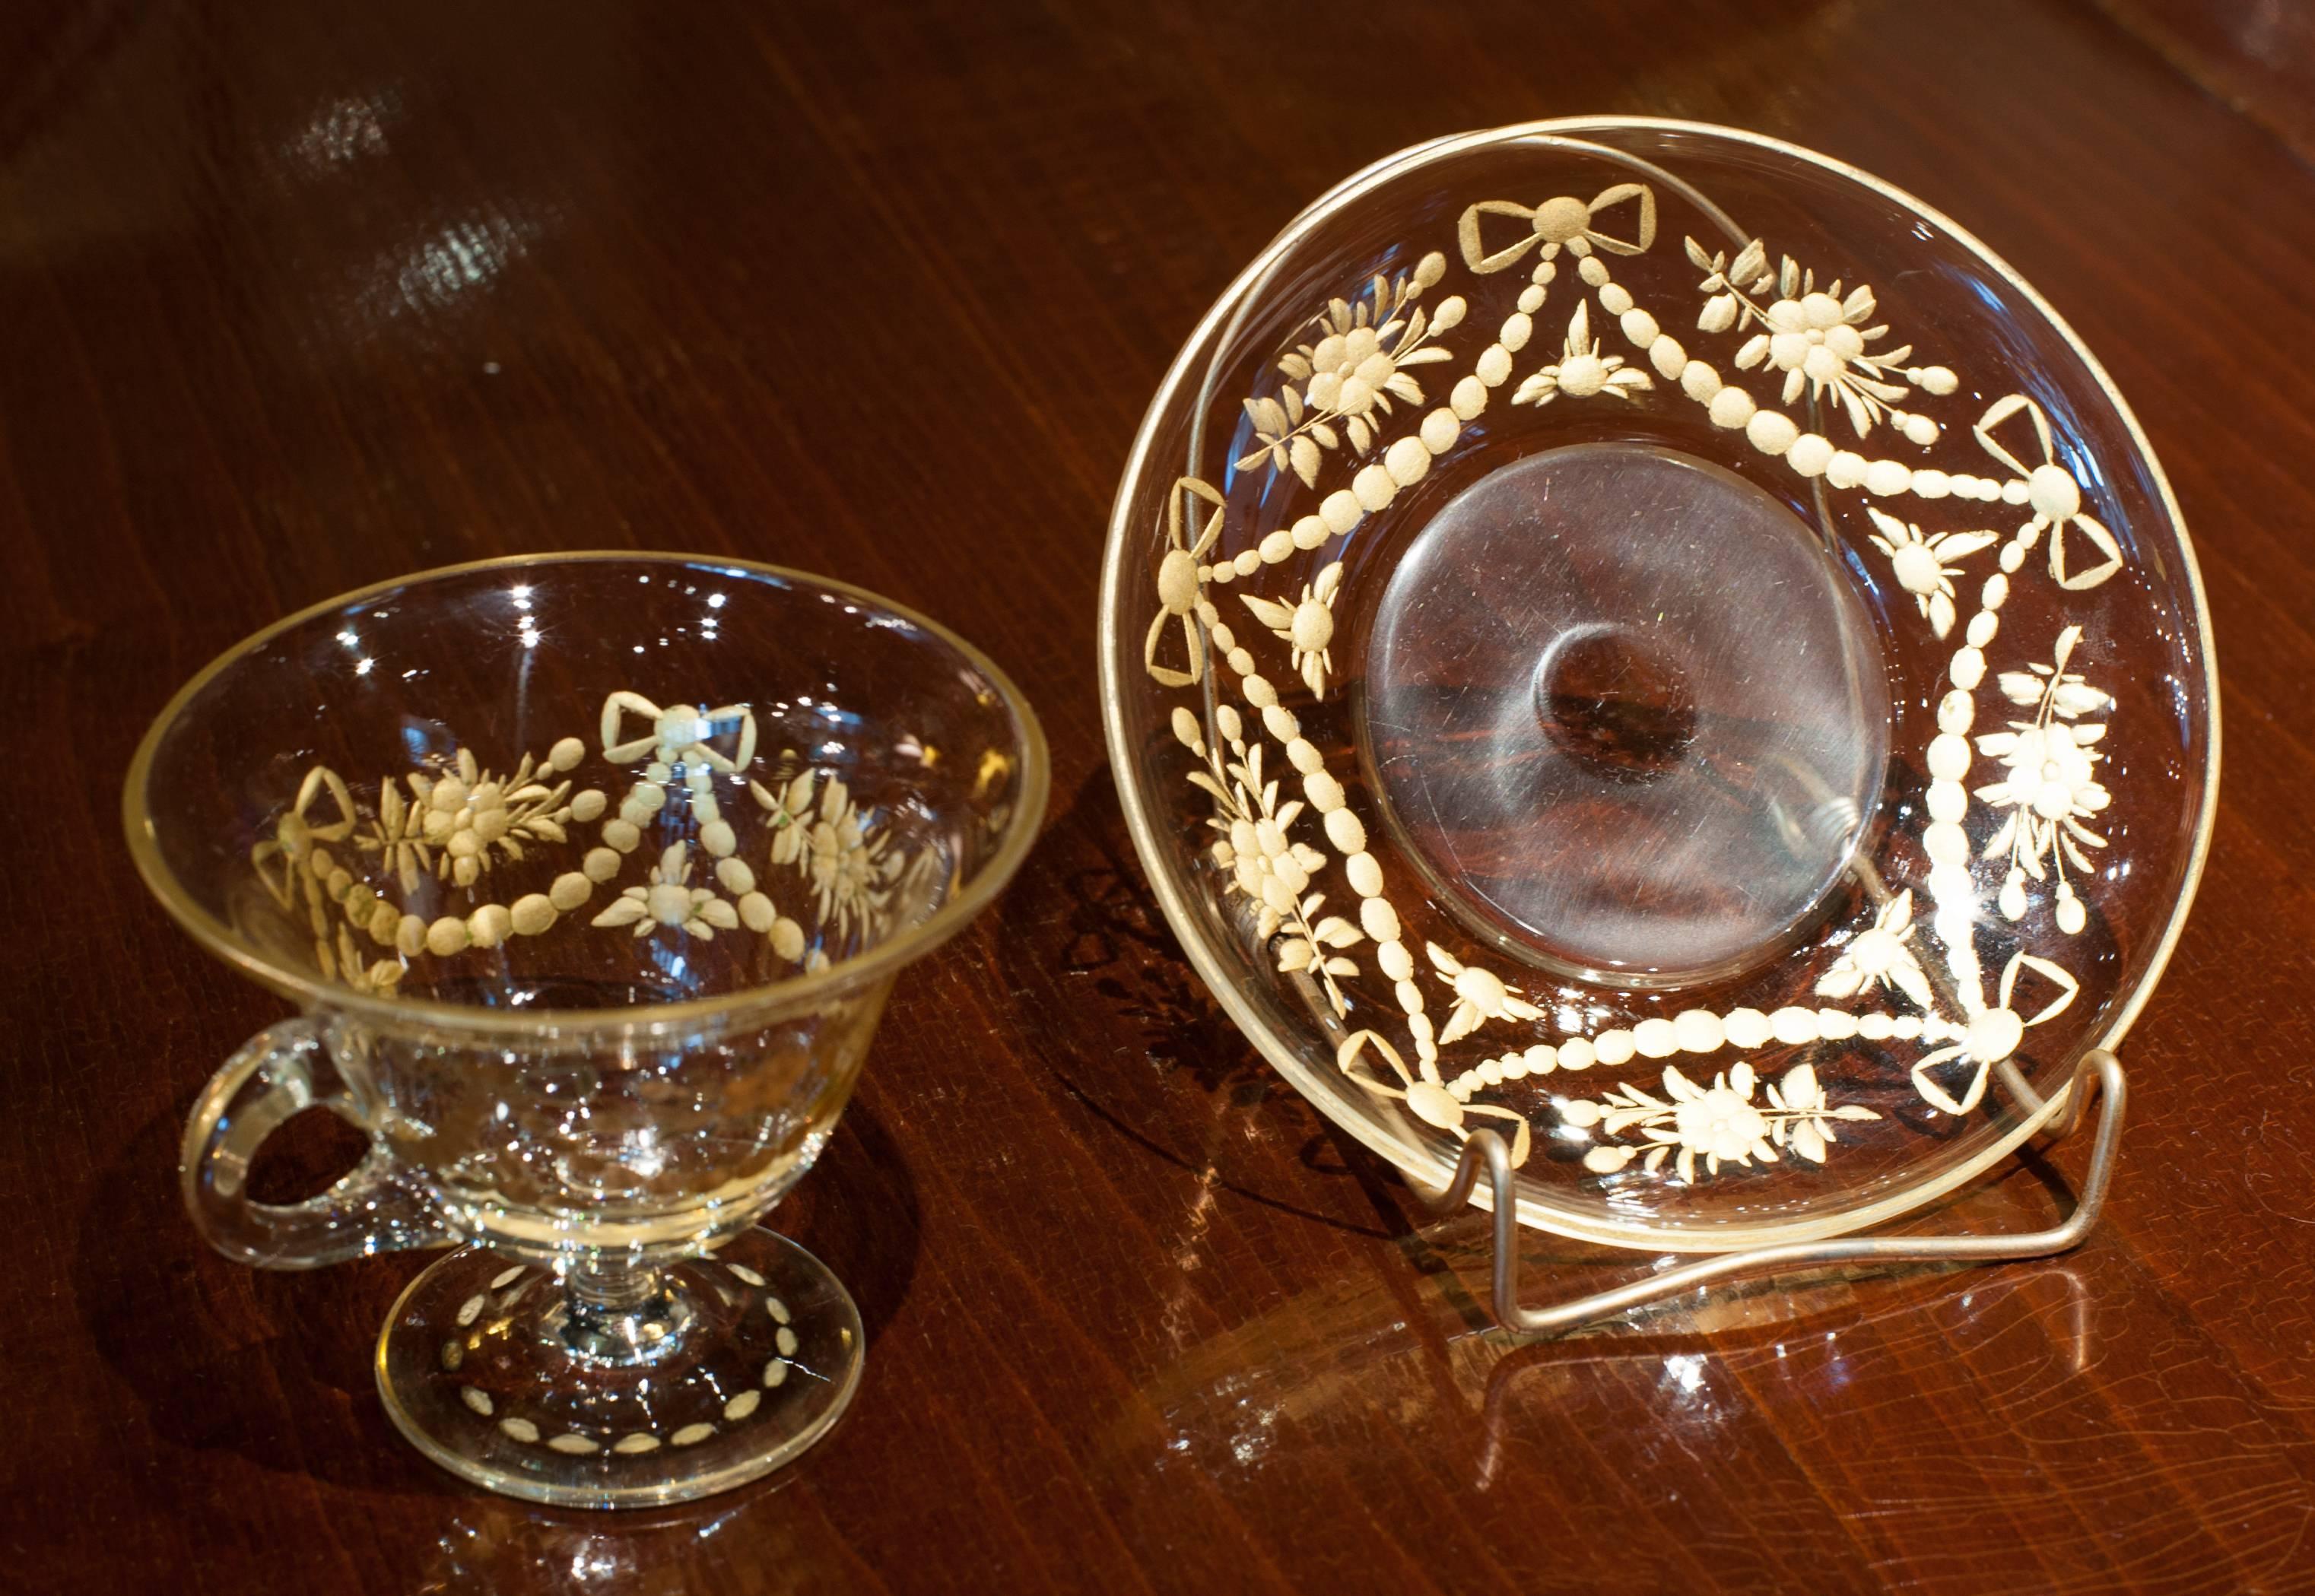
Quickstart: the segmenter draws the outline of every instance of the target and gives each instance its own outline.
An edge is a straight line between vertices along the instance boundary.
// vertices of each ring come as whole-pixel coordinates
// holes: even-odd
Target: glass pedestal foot
[[[730,1489],[792,1461],[834,1425],[858,1387],[865,1338],[856,1305],[829,1269],[794,1243],[759,1228],[742,1232],[711,1256],[649,1267],[582,1258],[563,1276],[470,1245],[435,1263],[404,1292],[378,1343],[377,1383],[388,1414],[404,1434],[437,1464],[490,1491],[565,1507],[637,1507],[680,1502]]]

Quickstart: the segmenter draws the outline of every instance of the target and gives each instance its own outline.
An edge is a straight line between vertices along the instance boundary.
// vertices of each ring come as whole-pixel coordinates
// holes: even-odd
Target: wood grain
[[[2269,119],[2242,114],[2087,0],[1469,6],[1306,13],[1220,4],[801,5],[25,3],[0,22],[0,693],[13,723],[0,1188],[16,1237],[0,1287],[0,1586],[29,1592],[909,1591],[2263,1590],[2315,1583],[2315,959],[2308,793],[2315,790],[2314,174]],[[1962,218],[2036,283],[2103,356],[2160,449],[2197,538],[2222,644],[2231,758],[2208,879],[2166,984],[2130,1043],[2135,1113],[2109,1219],[2077,1255],[2017,1267],[1807,1281],[1717,1294],[1636,1326],[1522,1349],[1486,1333],[1484,1236],[1475,1217],[1423,1228],[1402,1185],[1270,1077],[1192,978],[1146,893],[1120,818],[1090,684],[1100,530],[1132,428],[1175,343],[1232,273],[1307,199],[1367,160],[1444,130],[1594,110],[1739,122],[1855,160]],[[370,1389],[371,1339],[415,1258],[296,1276],[253,1273],[203,1251],[176,1205],[175,1140],[198,1085],[275,1006],[200,954],[138,891],[114,820],[120,778],[146,717],[208,655],[285,610],[401,571],[502,552],[623,545],[745,554],[858,581],[961,626],[1030,688],[1054,742],[1057,796],[1045,839],[998,911],[901,987],[856,1109],[781,1222],[850,1281],[872,1326],[868,1383],[843,1429],[781,1480],[652,1520],[548,1513],[463,1492],[398,1441]],[[1956,1222],[2016,1222],[2052,1212],[2081,1157],[2071,1147],[1971,1196]],[[281,1189],[322,1179],[342,1144],[286,1148]],[[2305,30],[2275,29],[2281,60],[2276,82],[2310,82]],[[1584,1260],[1539,1238],[1533,1264]]]

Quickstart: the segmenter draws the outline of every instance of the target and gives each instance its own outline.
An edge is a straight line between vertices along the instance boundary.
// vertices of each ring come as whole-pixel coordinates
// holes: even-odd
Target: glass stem
[[[596,1312],[629,1312],[663,1293],[660,1272],[652,1265],[589,1253],[573,1260],[563,1275],[563,1287],[574,1308],[582,1305]]]
[[[660,1270],[649,1264],[590,1255],[573,1260],[563,1274],[564,1302],[557,1328],[561,1341],[573,1353],[593,1361],[616,1364],[648,1363],[674,1350],[693,1317],[689,1305],[670,1290]]]

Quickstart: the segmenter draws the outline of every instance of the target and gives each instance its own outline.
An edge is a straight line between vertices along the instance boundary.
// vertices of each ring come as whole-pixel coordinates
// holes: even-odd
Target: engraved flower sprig
[[[1754,238],[1731,262],[1724,252],[1708,255],[1692,237],[1685,241],[1688,258],[1705,276],[1698,287],[1708,296],[1697,324],[1706,332],[1727,332],[1742,322],[1758,328],[1734,357],[1739,370],[1766,367],[1785,373],[1781,401],[1789,406],[1807,389],[1817,398],[1829,395],[1843,407],[1858,437],[1866,436],[1876,420],[1885,420],[1917,446],[1934,444],[1940,431],[1933,419],[1897,408],[1916,386],[1935,396],[1955,393],[1959,380],[1947,367],[1907,367],[1912,347],[1871,348],[1890,331],[1885,325],[1868,325],[1878,307],[1871,287],[1860,284],[1844,297],[1839,279],[1819,288],[1813,270],[1805,270],[1788,254],[1772,273],[1763,242]]]
[[[712,941],[716,929],[734,929],[741,923],[737,910],[711,887],[689,885],[690,865],[687,845],[680,842],[670,846],[648,873],[648,884],[629,887],[590,923],[598,927],[631,927],[634,937],[649,936],[664,926],[680,929],[704,941]]]
[[[1627,366],[1620,356],[1601,356],[1601,341],[1589,334],[1588,303],[1580,300],[1568,325],[1559,359],[1527,377],[1513,394],[1512,403],[1542,406],[1562,393],[1575,398],[1604,394],[1628,401],[1637,393],[1652,389],[1654,382],[1645,372]]]
[[[803,876],[813,893],[817,920],[847,935],[857,924],[873,933],[881,929],[906,860],[893,847],[889,830],[865,815],[841,778],[817,775],[807,767],[783,780],[750,782],[751,794],[774,831],[768,856],[774,868],[793,868]]]
[[[1798,1064],[1766,1089],[1766,1104],[1754,1101],[1760,1084],[1751,1065],[1740,1062],[1703,1087],[1671,1066],[1663,1070],[1661,1099],[1627,1083],[1612,1088],[1598,1100],[1572,1100],[1560,1106],[1562,1123],[1582,1132],[1596,1129],[1610,1136],[1638,1129],[1645,1139],[1642,1145],[1598,1144],[1584,1154],[1583,1166],[1594,1174],[1616,1174],[1638,1157],[1651,1174],[1671,1158],[1681,1183],[1693,1184],[1700,1162],[1707,1175],[1716,1175],[1724,1164],[1776,1163],[1787,1150],[1810,1162],[1823,1163],[1836,1137],[1835,1122],[1878,1120],[1879,1114],[1860,1105],[1831,1105],[1811,1064]]]
[[[1236,462],[1241,471],[1268,459],[1273,472],[1291,467],[1306,486],[1315,486],[1323,452],[1339,448],[1346,439],[1354,453],[1365,455],[1377,436],[1378,416],[1391,414],[1394,401],[1420,406],[1424,393],[1409,368],[1450,359],[1450,350],[1428,341],[1459,324],[1466,308],[1460,297],[1450,297],[1428,312],[1414,303],[1444,274],[1445,256],[1434,251],[1424,256],[1412,271],[1389,279],[1379,273],[1355,300],[1334,299],[1309,324],[1318,336],[1280,357],[1277,368],[1288,380],[1277,397],[1250,397],[1243,403],[1260,446]]]
[[[767,787],[760,781],[749,781],[751,795],[767,814],[773,834],[770,856],[774,865],[794,865],[802,858],[812,815],[817,777],[807,767],[790,778]]]
[[[1876,985],[1900,990],[1927,1013],[1935,1009],[1933,994],[1913,946],[1912,901],[1910,889],[1879,905],[1872,926],[1856,936],[1816,984],[1817,994],[1836,998],[1849,998]]]
[[[525,755],[509,777],[501,778],[483,768],[471,749],[462,748],[433,776],[413,772],[405,777],[410,799],[389,780],[380,784],[377,817],[357,841],[363,851],[380,856],[407,893],[415,891],[421,874],[430,871],[461,887],[470,886],[491,869],[496,856],[519,861],[526,843],[564,843],[573,811],[568,779],[549,786],[543,778],[572,770],[584,756],[584,745],[575,737],[557,741],[545,761]]]
[[[1541,1019],[1543,1011],[1525,1000],[1520,991],[1486,969],[1465,965],[1436,943],[1425,943],[1425,953],[1436,973],[1450,987],[1456,1001],[1438,1038],[1440,1046],[1450,1045],[1488,1021],[1514,1022]]]
[[[1291,666],[1317,696],[1323,698],[1332,666],[1329,647],[1335,631],[1332,607],[1342,583],[1343,567],[1339,561],[1324,567],[1314,582],[1304,587],[1299,602],[1290,605],[1248,594],[1240,596],[1259,622],[1290,647]]]
[[[1176,708],[1171,723],[1176,739],[1206,764],[1188,773],[1190,781],[1215,800],[1216,811],[1207,824],[1220,834],[1211,851],[1217,864],[1230,873],[1225,891],[1242,894],[1257,905],[1256,937],[1264,942],[1285,931],[1277,953],[1278,967],[1288,975],[1306,972],[1319,984],[1337,1015],[1348,1008],[1336,981],[1358,975],[1359,965],[1342,952],[1365,940],[1361,927],[1338,916],[1321,916],[1325,895],[1308,891],[1312,875],[1328,863],[1325,853],[1291,837],[1291,829],[1306,808],[1299,799],[1279,803],[1279,782],[1264,778],[1264,747],[1259,735],[1249,740],[1236,708],[1224,704],[1215,711],[1216,727],[1224,746],[1209,748],[1198,719],[1185,708]]]
[[[843,781],[830,776],[820,785],[817,816],[805,837],[803,856],[814,896],[817,918],[847,935],[857,921],[874,929],[881,926],[901,858],[890,852],[890,838],[883,828],[867,823]]]
[[[1977,796],[2009,815],[1982,847],[1983,857],[2009,856],[2010,869],[1998,900],[2005,916],[2015,920],[2024,914],[2025,880],[2057,879],[2057,918],[2061,929],[2071,935],[2087,924],[2087,913],[2064,873],[2067,864],[2086,873],[2093,869],[2087,850],[2104,847],[2107,840],[2084,822],[2109,807],[2110,794],[2097,775],[2106,723],[2080,722],[2080,717],[2112,706],[2110,696],[2066,668],[2082,635],[2080,625],[2069,625],[2057,637],[2053,662],[2000,675],[1999,687],[2012,703],[2033,707],[2033,717],[1977,738],[1979,750],[2003,762],[2004,777],[1977,789]]]
[[[1868,505],[1866,511],[1877,530],[1871,537],[1872,544],[1889,558],[1899,584],[1914,597],[1921,615],[1929,620],[1938,639],[1948,635],[1956,619],[1954,581],[1959,561],[1994,544],[1999,535],[1987,529],[1924,535],[1920,528]]]

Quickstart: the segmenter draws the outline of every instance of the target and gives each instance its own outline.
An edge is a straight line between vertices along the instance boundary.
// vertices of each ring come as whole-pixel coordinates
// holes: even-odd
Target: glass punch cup
[[[454,1246],[404,1291],[379,1340],[377,1384],[393,1422],[432,1460],[487,1489],[555,1504],[605,1507],[670,1503],[731,1487],[790,1460],[836,1423],[861,1378],[864,1329],[850,1296],[818,1259],[756,1223],[814,1162],[850,1095],[894,978],[990,904],[1033,842],[1048,794],[1045,743],[1022,693],[979,652],[937,625],[843,584],[744,562],[606,553],[494,562],[424,573],[338,598],[259,633],[208,666],[164,709],[136,754],[124,800],[131,850],[151,891],[206,948],[301,1010],[249,1042],[214,1077],[190,1116],[181,1173],[192,1219],[219,1251],[258,1267],[303,1269],[392,1249]],[[363,1162],[322,1196],[285,1206],[253,1201],[244,1181],[259,1145],[292,1114],[320,1104],[370,1137]]]

